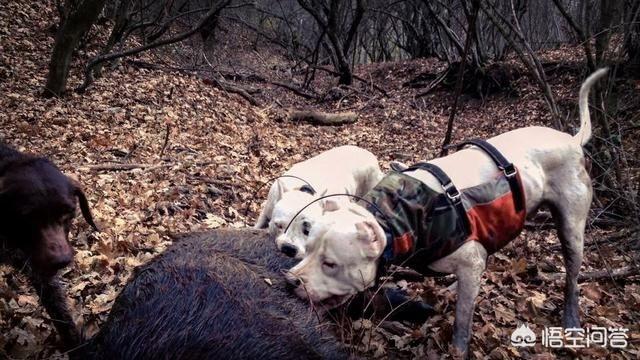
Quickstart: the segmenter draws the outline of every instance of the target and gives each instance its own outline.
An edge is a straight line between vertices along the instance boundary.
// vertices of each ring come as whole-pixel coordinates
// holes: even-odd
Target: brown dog
[[[56,276],[57,271],[68,265],[73,259],[73,250],[68,241],[68,235],[71,223],[75,213],[77,199],[85,219],[97,232],[98,228],[93,220],[86,197],[79,183],[63,174],[56,166],[46,159],[27,155],[0,144],[0,245],[5,255],[15,255],[20,252],[29,260],[33,268],[29,276],[38,293],[43,305],[53,320],[56,327],[66,346],[70,347],[81,342],[81,335],[74,322],[68,308],[65,295]]]

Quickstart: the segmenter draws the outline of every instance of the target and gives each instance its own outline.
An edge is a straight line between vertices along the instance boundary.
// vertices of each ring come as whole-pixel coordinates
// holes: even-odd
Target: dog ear
[[[277,181],[276,179],[275,190],[275,197],[276,201],[280,200],[285,192],[285,189],[281,181],[278,179]]]
[[[339,210],[340,208],[339,202],[334,199],[325,199],[322,203],[323,212],[331,212]]]
[[[74,195],[78,198],[78,200],[82,214],[88,224],[92,226],[94,230],[100,232],[100,229],[94,221],[90,208],[89,204],[84,193],[82,186],[78,181],[68,176],[68,178],[73,187],[73,191]]]
[[[365,220],[355,224],[358,234],[358,239],[364,243],[367,257],[373,259],[377,259],[382,253],[386,245],[386,238],[383,231],[378,224],[371,220]]]

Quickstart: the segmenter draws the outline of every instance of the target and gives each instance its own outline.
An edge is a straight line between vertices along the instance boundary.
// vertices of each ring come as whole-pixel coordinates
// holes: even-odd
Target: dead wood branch
[[[289,121],[299,122],[302,121],[317,125],[324,125],[335,126],[354,123],[358,120],[358,115],[352,112],[336,113],[328,113],[317,111],[310,111],[294,110],[289,113]]]
[[[291,91],[297,95],[298,95],[307,99],[313,99],[317,100],[319,98],[316,96],[305,92],[300,89],[288,84],[276,81],[267,81],[270,83],[277,86],[282,87]]]
[[[584,242],[585,247],[594,245],[609,244],[623,244],[634,240],[634,235],[640,231],[640,227],[635,227],[628,229],[626,228],[620,231],[610,235],[603,239],[591,239]],[[561,244],[555,244],[550,247],[551,250],[561,250]],[[553,223],[548,224],[553,226]]]
[[[555,122],[556,128],[561,129],[564,127],[563,120],[560,115],[557,105],[540,61],[534,52],[533,52],[529,43],[520,30],[519,23],[513,24],[511,19],[502,14],[496,6],[490,2],[480,2],[480,8],[504,39],[511,47],[533,76],[537,84],[544,96],[550,111],[553,116]],[[516,17],[513,21],[518,21]]]
[[[203,80],[206,84],[213,85],[227,92],[237,94],[241,96],[246,100],[253,106],[260,106],[260,104],[254,97],[250,95],[248,91],[244,89],[230,84],[225,82],[222,82],[214,78],[209,79],[205,79]]]
[[[99,171],[125,171],[137,169],[146,169],[146,170],[158,168],[165,167],[173,166],[174,164],[170,163],[166,164],[156,164],[134,163],[104,163],[106,164],[87,165],[82,167],[90,170]]]
[[[465,68],[468,54],[476,28],[475,24],[478,16],[479,8],[479,1],[472,1],[473,13],[472,15],[468,16],[468,23],[467,36],[461,58],[461,64],[458,70],[454,100],[447,124],[447,128],[444,140],[441,146],[440,157],[448,155],[448,145],[451,143],[454,120],[456,115],[459,101],[463,88],[463,81]]]
[[[589,282],[607,279],[617,280],[632,276],[636,276],[640,275],[640,268],[633,266],[624,266],[624,267],[613,269],[607,269],[579,274],[577,280],[579,282]],[[560,280],[564,279],[565,275],[564,273],[543,273],[543,276],[545,276],[552,280]]]
[[[98,56],[90,61],[85,68],[84,81],[75,91],[82,93],[94,82],[93,73],[94,67],[104,62],[114,60],[120,58],[137,54],[151,49],[181,41],[188,38],[199,31],[213,19],[219,15],[220,11],[230,3],[230,0],[225,0],[218,6],[214,6],[200,19],[198,23],[188,30],[181,33],[173,37],[157,40],[145,45],[139,46],[125,51],[106,54]]]
[[[91,165],[83,165],[79,167],[84,170],[103,171],[128,171],[137,169],[152,170],[160,168],[178,166],[176,167],[186,168],[196,166],[203,167],[215,164],[215,161],[199,161],[197,162],[178,163],[174,162],[158,163],[153,164],[147,163],[107,163]]]
[[[193,177],[192,179],[206,183],[225,187],[242,187],[242,184],[226,180],[214,179],[216,178],[198,176],[197,177]]]
[[[123,62],[134,67],[142,69],[157,70],[167,71],[169,72],[173,71],[181,73],[190,75],[195,73],[198,69],[191,67],[192,68],[186,67],[181,67],[166,65],[156,64],[138,60],[127,59]]]
[[[260,92],[260,90],[254,89],[245,89],[219,80],[214,78],[203,79],[203,83],[217,87],[224,91],[240,95],[252,105],[255,106],[260,106],[260,103],[250,94]],[[127,60],[126,62],[131,65],[139,68],[157,70],[170,71],[174,71],[187,74],[196,74],[198,69],[194,68],[190,68],[170,66],[156,64],[135,60]]]
[[[624,267],[615,269],[607,270],[603,270],[592,272],[587,273],[579,274],[578,278],[578,282],[595,281],[608,278],[615,279],[619,279],[627,277],[636,275],[640,275],[640,269],[636,267],[632,266],[626,266]]]
[[[446,79],[447,75],[449,74],[450,68],[448,68],[440,74],[428,87],[427,89],[413,97],[416,99],[427,95]]]

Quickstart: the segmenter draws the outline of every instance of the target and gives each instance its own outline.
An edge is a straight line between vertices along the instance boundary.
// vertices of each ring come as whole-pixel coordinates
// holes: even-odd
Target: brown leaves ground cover
[[[388,98],[364,82],[336,91],[334,78],[319,72],[312,90],[333,100],[318,102],[305,100],[280,87],[259,83],[261,106],[253,107],[237,95],[229,94],[203,82],[199,77],[178,72],[139,69],[124,63],[109,71],[85,95],[70,93],[60,100],[40,97],[53,38],[49,28],[57,17],[50,3],[20,0],[0,3],[0,138],[18,149],[47,156],[82,182],[103,231],[95,234],[79,219],[71,231],[76,252],[75,265],[62,273],[88,336],[94,334],[105,320],[114,299],[135,268],[163,250],[170,243],[172,234],[225,226],[250,226],[266,193],[265,188],[254,198],[256,189],[294,163],[336,145],[351,144],[362,146],[378,155],[384,168],[389,160],[416,161],[437,155],[453,93],[438,91],[414,100],[415,90],[401,86],[416,73],[443,67],[432,60],[374,64],[359,67],[355,72],[388,90]],[[563,272],[557,237],[552,230],[526,231],[514,242],[490,260],[474,316],[473,357],[496,358],[531,357],[541,358],[572,357],[573,353],[537,347],[522,353],[508,346],[509,336],[519,322],[531,323],[538,332],[544,325],[559,326],[563,287],[561,279],[547,274]],[[400,358],[439,358],[446,350],[450,339],[455,295],[448,289],[450,278],[398,284],[435,305],[438,314],[421,326],[383,321],[384,313],[372,319],[357,320],[341,328],[354,346],[369,356]],[[7,266],[0,266],[0,358],[47,358],[58,354],[53,326],[24,277]],[[517,81],[518,98],[497,95],[484,101],[465,97],[454,131],[456,139],[487,137],[520,126],[550,123],[544,101],[527,78]],[[640,308],[638,277],[624,281],[587,282],[582,285],[581,308],[585,325],[630,327],[631,345],[627,351],[581,350],[579,356],[634,358],[638,356]],[[221,36],[220,55],[212,60],[219,69],[241,70],[243,66],[273,80],[292,80],[276,70],[284,61],[264,44],[257,53],[245,48],[228,49],[237,29],[229,27],[230,36]],[[619,229],[588,229],[584,271],[637,264],[637,252],[626,252],[622,241],[597,243]],[[336,111],[353,111],[359,114],[359,122],[343,127],[320,127],[283,121],[289,107]],[[77,86],[82,63],[97,53],[107,33],[105,28],[94,29],[86,46],[78,52],[69,86]],[[580,80],[569,74],[553,79],[552,86],[561,102],[574,107]],[[142,57],[146,61],[164,60],[162,51]],[[128,169],[115,171],[113,164],[130,164]],[[637,143],[628,145],[632,156],[637,155]]]

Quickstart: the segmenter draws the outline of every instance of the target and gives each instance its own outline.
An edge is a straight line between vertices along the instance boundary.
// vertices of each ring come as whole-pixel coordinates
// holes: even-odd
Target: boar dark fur
[[[282,271],[293,266],[293,261],[279,253],[265,232],[256,230],[233,230],[229,229],[189,235],[179,239],[161,255],[146,265],[139,267],[134,278],[128,283],[116,300],[107,321],[95,337],[72,354],[72,358],[117,359],[339,359],[348,357],[327,328],[326,324],[320,322],[308,304],[297,299],[286,290]]]

